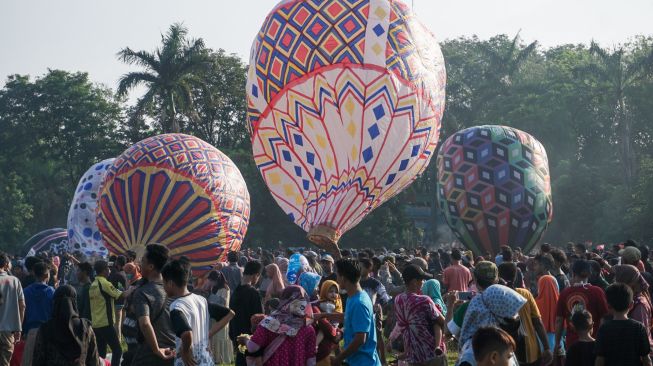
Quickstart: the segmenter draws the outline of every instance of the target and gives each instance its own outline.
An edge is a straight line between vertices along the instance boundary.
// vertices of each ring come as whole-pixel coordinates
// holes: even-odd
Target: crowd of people
[[[448,364],[448,354],[457,353],[456,366],[510,365],[651,365],[652,326],[651,286],[653,274],[648,248],[630,241],[608,248],[573,243],[562,249],[544,244],[529,254],[503,246],[497,255],[474,256],[471,252],[458,249],[341,250],[338,257],[314,250],[301,250],[302,265],[297,273],[288,270],[295,250],[229,252],[225,263],[218,263],[209,271],[195,274],[187,257],[172,258],[167,248],[158,244],[147,245],[139,259],[134,251],[108,258],[85,258],[79,253],[57,256],[47,252],[25,258],[14,258],[0,252],[0,365],[230,365],[384,365],[431,366]]]

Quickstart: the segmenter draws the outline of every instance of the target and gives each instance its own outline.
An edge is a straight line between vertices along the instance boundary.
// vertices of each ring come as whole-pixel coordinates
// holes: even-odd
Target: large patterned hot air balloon
[[[225,258],[228,251],[239,249],[247,229],[250,211],[249,193],[239,170],[228,157],[211,145],[195,137],[181,134],[167,134],[148,138],[134,145],[118,157],[106,175],[101,191],[98,224],[107,248],[111,253],[122,254],[131,249],[142,252],[146,244],[159,243],[169,247],[172,256],[187,256],[190,260],[195,274],[202,274],[217,262]]]
[[[51,229],[45,230],[31,237],[24,243],[21,251],[23,256],[38,254],[40,252],[44,251],[51,252],[55,254],[61,254],[68,251],[68,239],[66,230],[62,228],[55,228]]]
[[[435,38],[415,17],[405,4],[396,0],[319,0],[287,1],[278,4],[267,17],[253,45],[247,84],[249,121],[255,162],[276,201],[291,219],[309,233],[309,239],[324,248],[335,250],[340,235],[355,226],[372,210],[404,189],[427,167],[438,141],[441,116],[443,112],[446,76],[443,57]]]
[[[502,245],[521,248],[526,252],[530,251],[539,240],[552,219],[552,201],[547,154],[542,144],[529,134],[511,127],[499,126],[479,126],[459,131],[445,141],[437,157],[438,177],[438,203],[449,225],[461,242],[476,254],[497,253]]]
[[[114,158],[104,160],[88,169],[80,179],[68,213],[68,233],[69,249],[72,251],[80,251],[88,256],[97,255],[104,256],[108,253],[104,245],[101,234],[97,226],[98,193],[107,171],[112,165]]]

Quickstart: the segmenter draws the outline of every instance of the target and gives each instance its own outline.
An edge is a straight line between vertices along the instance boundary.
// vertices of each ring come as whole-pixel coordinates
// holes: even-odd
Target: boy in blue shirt
[[[336,357],[332,359],[332,365],[340,365],[345,359],[350,366],[382,366],[376,350],[377,342],[372,302],[370,298],[360,285],[361,267],[358,261],[347,259],[340,259],[336,264],[337,281],[341,288],[346,290],[348,296],[344,318],[344,350]]]
[[[48,265],[43,262],[39,262],[33,265],[33,271],[35,275],[36,281],[24,289],[24,296],[26,307],[23,325],[23,334],[26,336],[31,329],[38,328],[42,324],[49,320],[51,315],[54,292],[54,288],[47,284],[50,278],[50,270]]]

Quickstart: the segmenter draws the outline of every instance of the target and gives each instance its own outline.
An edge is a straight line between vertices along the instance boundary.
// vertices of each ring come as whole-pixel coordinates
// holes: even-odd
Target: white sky
[[[0,0],[0,85],[4,85],[7,76],[11,74],[43,75],[49,68],[88,72],[92,80],[103,83],[115,89],[119,77],[131,69],[117,60],[115,54],[123,47],[152,50],[159,44],[160,36],[173,22],[183,22],[189,29],[191,37],[203,37],[208,47],[215,49],[222,48],[247,60],[252,41],[262,22],[278,0]],[[545,47],[568,43],[588,43],[593,38],[605,46],[621,43],[636,35],[653,35],[653,0],[451,0],[446,2],[434,0],[414,0],[415,10],[420,18],[440,40],[475,34],[484,39],[503,33],[513,36],[520,30],[524,41],[538,40]]]

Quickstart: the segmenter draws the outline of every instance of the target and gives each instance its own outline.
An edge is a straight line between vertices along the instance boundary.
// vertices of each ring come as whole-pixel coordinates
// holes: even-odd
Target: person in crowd
[[[235,314],[226,307],[216,304],[209,304],[205,298],[188,291],[188,281],[190,277],[190,267],[186,262],[179,260],[172,260],[163,267],[161,274],[163,278],[165,291],[169,298],[173,299],[169,306],[172,328],[175,334],[176,351],[175,366],[195,365],[200,366],[214,366],[214,360],[210,350],[210,340],[214,335],[228,324]],[[216,320],[215,324],[210,328],[210,319]]]
[[[472,339],[477,330],[483,327],[490,326],[506,327],[512,330],[519,327],[519,322],[516,321],[519,311],[527,301],[524,297],[506,286],[498,285],[498,267],[493,263],[488,261],[478,262],[474,270],[474,280],[479,293],[472,298],[465,312],[459,339],[460,350],[459,361],[459,366],[475,366],[475,360],[472,345]],[[516,358],[512,363],[517,364]]]
[[[567,265],[567,258],[564,252],[557,248],[553,248],[550,253],[554,260],[554,267],[550,270],[550,274],[554,276],[558,283],[558,287],[560,292],[564,291],[564,290],[571,285],[567,276],[563,270],[563,266]]]
[[[126,263],[126,257],[122,255],[117,255],[115,261],[111,269],[108,279],[114,287],[121,291],[127,289],[128,282],[124,267]],[[115,321],[114,325],[119,339],[121,339],[121,327],[123,314],[124,298],[121,298],[115,301]]]
[[[336,281],[336,275],[333,269],[335,261],[332,256],[328,254],[323,254],[320,261],[321,265],[323,274],[319,286],[321,288],[323,283],[328,280]]]
[[[36,335],[32,357],[32,366],[98,366],[100,361],[94,332],[89,320],[80,317],[77,307],[77,295],[74,288],[68,285],[62,285],[54,292],[52,317],[45,323],[40,326]]]
[[[605,293],[601,289],[588,283],[588,279],[591,271],[590,266],[587,260],[579,259],[574,262],[572,269],[574,284],[561,292],[558,300],[556,314],[556,326],[555,339],[556,355],[560,352],[563,328],[565,323],[575,311],[587,310],[592,314],[592,318],[595,319],[592,335],[596,335],[601,320],[608,312]],[[567,321],[567,330],[566,343],[567,347],[571,346],[577,341],[578,337],[571,324]]]
[[[318,285],[320,281],[321,277],[317,274],[313,272],[303,272],[299,277],[298,282],[300,286],[304,288],[309,297],[311,301],[317,300],[319,295],[318,290]]]
[[[319,302],[311,304],[315,320],[314,325],[316,336],[317,351],[316,354],[316,366],[331,366],[331,360],[330,356],[333,351],[337,349],[339,341],[342,335],[338,328],[338,321],[331,321],[326,317],[322,317],[321,314],[336,314],[335,310],[329,313],[331,306],[328,307],[327,311],[321,311],[320,307],[325,304],[332,304],[331,300],[330,302]],[[329,282],[325,282],[322,288],[331,287]],[[330,290],[327,296],[331,296]],[[342,314],[342,307],[340,310],[340,314]]]
[[[498,268],[500,278],[505,282],[507,286],[514,290],[526,300],[526,302],[519,311],[519,316],[521,324],[521,328],[524,332],[524,342],[518,348],[517,357],[521,365],[538,365],[542,364],[547,365],[552,361],[553,357],[544,326],[542,322],[541,315],[535,300],[529,290],[520,287],[516,287],[514,281],[518,278],[515,264],[509,261],[504,261]],[[542,345],[543,351],[540,350],[540,345]]]
[[[11,270],[12,265],[8,255],[4,252],[0,252],[0,296],[1,300],[0,309],[0,366],[9,366],[14,349],[14,344],[21,339],[22,326],[26,307],[24,294],[19,279],[9,274]]]
[[[290,284],[286,276],[289,264],[289,260],[288,258],[280,257],[275,258],[275,262],[279,268],[282,275],[283,283],[284,281],[284,286],[286,286],[290,285]]]
[[[95,279],[89,287],[89,299],[91,314],[92,327],[96,337],[99,356],[105,359],[108,345],[111,350],[112,357],[111,362],[111,366],[119,366],[122,354],[120,342],[114,327],[115,305],[115,300],[124,296],[122,292],[114,287],[107,279],[110,270],[107,262],[103,260],[99,260],[94,263],[94,267],[96,275]]]
[[[423,285],[421,290],[423,294],[431,298],[439,312],[446,316],[447,312],[447,307],[442,296],[441,291],[441,286],[439,281],[435,279],[428,279]]]
[[[394,306],[396,321],[395,326],[387,341],[386,347],[390,352],[392,348],[392,342],[401,335],[403,339],[403,352],[401,359],[406,361],[410,365],[431,365],[436,364],[438,360],[446,362],[446,348],[443,335],[444,317],[430,297],[420,294],[424,281],[432,279],[431,275],[424,271],[421,267],[410,264],[404,269],[402,275],[407,290],[395,298]]]
[[[566,356],[566,364],[570,365],[585,366],[595,366],[595,339],[590,335],[593,328],[593,322],[592,315],[586,310],[582,310],[574,313],[571,318],[571,322],[578,335],[578,341],[573,345],[569,349]]]
[[[241,337],[240,342],[246,344],[249,357],[261,357],[263,365],[270,366],[316,366],[316,351],[317,347],[315,331],[311,324],[313,317],[312,309],[308,296],[301,286],[292,285],[285,288],[280,299],[279,308],[270,315],[265,317],[258,325],[253,335]]]
[[[52,311],[52,301],[55,289],[48,285],[50,277],[49,265],[44,262],[37,262],[32,268],[36,281],[24,289],[24,296],[26,308],[23,325],[23,332],[27,335],[31,329],[37,328],[49,319]]]
[[[24,266],[27,271],[27,275],[23,279],[22,283],[23,290],[36,281],[37,279],[34,273],[33,266],[37,263],[42,262],[42,259],[34,256],[29,256],[25,259]]]
[[[79,317],[90,320],[92,319],[91,313],[90,292],[91,283],[93,282],[93,268],[91,264],[87,262],[82,262],[77,265],[77,276],[79,285],[79,289],[77,292],[77,304]]]
[[[479,366],[508,366],[512,364],[512,355],[516,348],[515,340],[509,334],[497,327],[492,326],[479,328],[472,340],[472,344],[475,362]]]
[[[128,349],[123,353],[121,366],[131,366],[134,355],[140,346],[139,342],[143,339],[141,334],[139,334],[138,318],[136,315],[134,307],[134,295],[137,289],[147,283],[147,279],[140,277],[140,269],[138,271],[139,275],[137,280],[131,283],[129,288],[132,293],[127,296],[125,296],[124,317],[121,328],[121,333]],[[135,265],[134,263],[127,263],[125,266],[126,270],[131,265]],[[137,264],[136,268],[141,268],[137,266]]]
[[[213,337],[212,336],[211,346],[214,362],[219,365],[222,364],[231,364],[234,362],[233,345],[229,338],[229,327],[228,324],[223,328]],[[209,304],[216,304],[221,306],[228,307],[230,300],[230,290],[223,274],[219,271],[215,271],[216,276],[214,285],[210,290],[210,294],[208,298]],[[214,326],[216,321],[212,319],[212,326]]]
[[[251,322],[250,320],[253,315],[263,313],[262,300],[258,290],[254,287],[258,282],[261,276],[262,266],[260,262],[256,261],[250,261],[245,266],[241,282],[233,291],[230,299],[229,308],[235,312],[235,316],[231,321],[229,325],[229,335],[235,348],[236,356],[236,366],[246,366],[247,362],[244,354],[238,352],[238,344],[237,339],[239,335],[251,333]]]
[[[383,309],[382,307],[390,302],[392,298],[388,295],[386,290],[382,283],[377,279],[371,276],[373,269],[373,264],[365,252],[366,256],[359,260],[361,264],[361,275],[360,284],[364,291],[366,291],[372,302],[375,315],[379,355],[383,364],[386,363],[385,349],[383,346],[383,333],[382,329]]]
[[[139,345],[134,352],[132,364],[137,366],[148,365],[172,365],[174,361],[173,347],[175,347],[175,336],[172,329],[169,311],[170,300],[165,293],[161,271],[169,258],[169,249],[159,244],[150,244],[145,247],[145,251],[141,259],[140,267],[145,281],[141,286],[135,288],[131,304],[133,311],[133,315],[137,321],[139,338]]]
[[[590,265],[591,269],[591,273],[589,279],[589,283],[602,289],[605,290],[609,284],[603,276],[602,271],[601,264],[596,260],[589,260]]]
[[[344,350],[332,359],[331,365],[340,365],[346,360],[350,366],[380,366],[381,362],[377,350],[377,338],[372,301],[367,293],[362,289],[360,282],[362,269],[359,262],[351,259],[341,259],[336,262],[337,281],[341,288],[345,289],[348,297],[344,317]]]
[[[451,253],[451,265],[446,268],[443,273],[443,283],[447,290],[450,291],[467,292],[469,284],[472,280],[472,276],[470,270],[461,264],[462,254],[459,249],[453,249]]]
[[[633,292],[626,284],[616,283],[609,286],[605,292],[608,303],[613,316],[612,320],[604,321],[600,328],[596,337],[596,357],[595,366],[631,366],[642,365],[651,366],[649,355],[651,349],[645,327],[642,323],[632,319],[628,319],[627,315],[633,305]]]
[[[505,263],[509,263],[511,265],[515,267],[514,270],[516,274],[514,278],[511,282],[512,282],[515,288],[526,288],[523,274],[521,270],[514,261],[514,256],[515,254],[509,246],[502,246],[502,259],[503,259],[501,264]]]
[[[243,274],[243,268],[238,265],[238,253],[234,251],[230,251],[227,256],[229,264],[221,270],[232,292],[239,286],[240,286]]]
[[[127,262],[123,268],[126,276],[127,282],[129,286],[133,285],[142,278],[142,274],[141,273],[140,268],[137,264],[132,262]]]
[[[310,266],[312,271],[320,276],[323,276],[323,269],[318,261],[318,254],[313,251],[309,251],[305,253],[305,256]]]
[[[545,332],[547,333],[547,338],[550,350],[555,348],[555,335],[556,317],[557,305],[559,296],[557,280],[552,275],[544,275],[539,277],[538,284],[538,295],[535,300],[540,313]]]
[[[267,289],[265,299],[263,300],[267,301],[273,298],[279,298],[285,287],[281,273],[279,268],[276,263],[271,263],[265,267],[266,272],[269,279],[270,279],[270,283]]]
[[[323,283],[320,289],[319,297],[318,306],[320,313],[332,314],[336,313],[341,315],[343,312],[343,303],[340,294],[340,288],[337,282],[329,280]]]
[[[628,318],[638,321],[643,324],[646,330],[649,343],[653,346],[653,340],[651,339],[652,313],[653,311],[648,291],[649,285],[640,272],[634,265],[617,265],[612,268],[615,275],[613,280],[617,283],[621,283],[629,286],[633,293],[633,306],[628,313]]]

